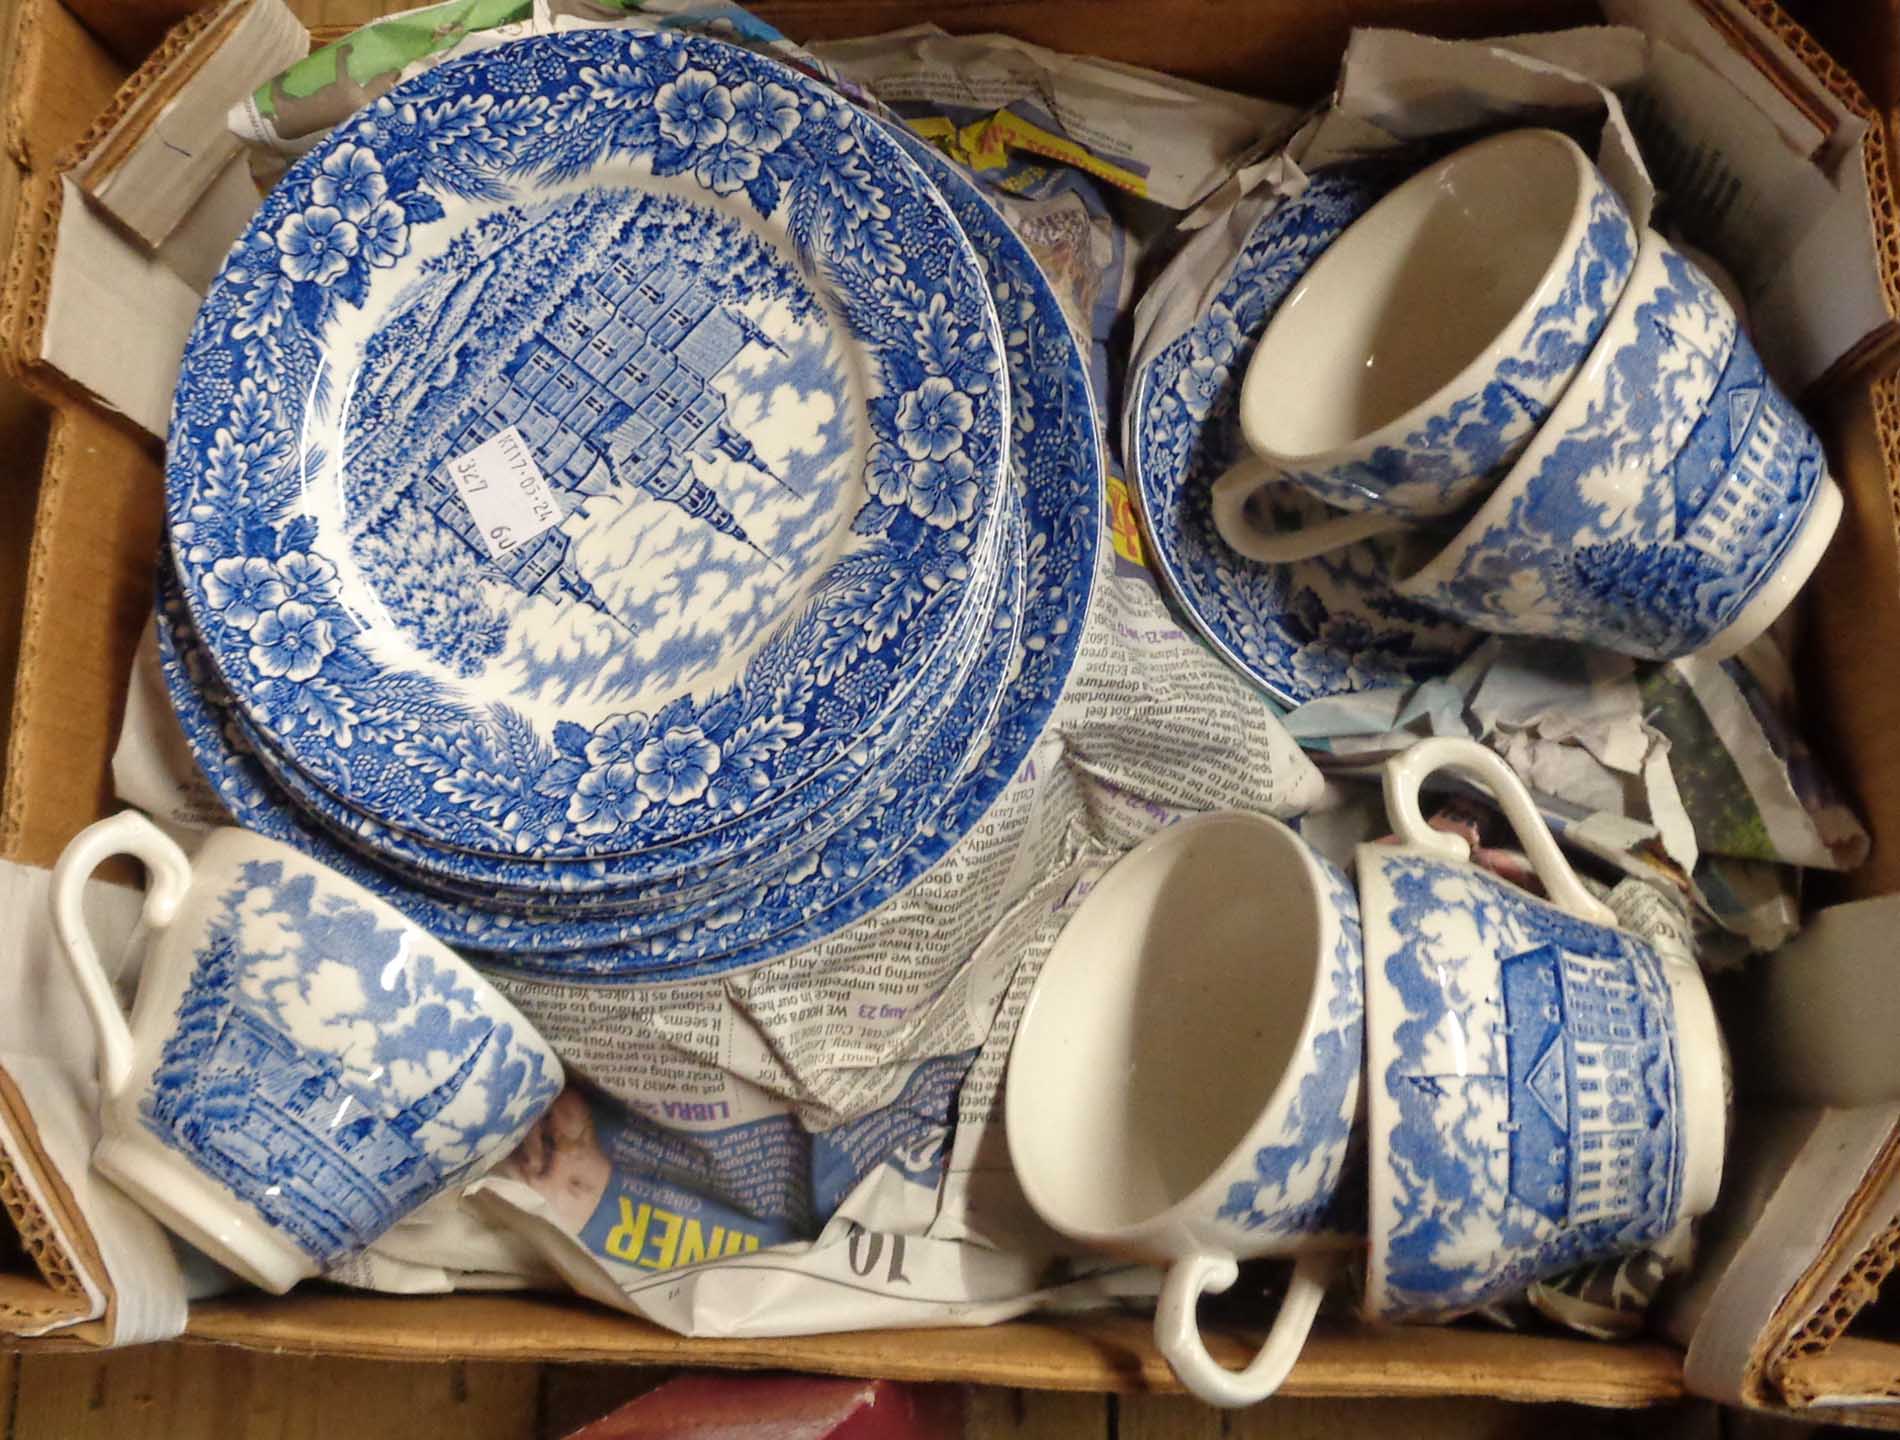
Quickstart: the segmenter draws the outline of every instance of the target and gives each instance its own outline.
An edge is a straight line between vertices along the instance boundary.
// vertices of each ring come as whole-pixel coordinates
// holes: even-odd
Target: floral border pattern
[[[1106,554],[1102,447],[1085,362],[1054,294],[1024,246],[978,191],[948,162],[916,146],[977,248],[1003,321],[1012,391],[1012,471],[1027,519],[1025,597],[1006,690],[979,753],[957,756],[965,766],[948,798],[921,832],[866,826],[820,854],[801,882],[830,897],[785,933],[726,954],[700,949],[696,958],[646,946],[566,948],[558,941],[484,956],[484,962],[550,978],[626,983],[716,973],[762,963],[831,934],[873,910],[921,876],[978,822],[1012,779],[1058,703],[1088,622],[1091,601]],[[364,857],[337,844],[288,805],[225,718],[216,676],[195,644],[182,606],[161,607],[157,629],[167,685],[194,754],[227,806],[244,822],[340,868],[446,939],[495,952],[501,948],[497,919],[466,906],[440,904],[385,875]],[[907,773],[890,788],[898,790],[918,777]]]
[[[590,31],[514,42],[434,69],[380,98],[292,168],[235,247],[209,292],[185,351],[170,437],[167,491],[172,542],[192,615],[230,689],[280,753],[369,748],[389,757],[354,803],[421,835],[483,853],[576,856],[625,853],[743,823],[830,763],[907,691],[851,684],[854,668],[876,654],[897,674],[913,670],[956,625],[982,538],[994,527],[1009,425],[997,323],[973,253],[928,185],[875,123],[813,82],[754,53],[671,32]],[[325,338],[343,310],[362,308],[377,274],[395,268],[423,228],[446,220],[444,198],[493,202],[576,178],[609,161],[743,203],[787,234],[801,265],[835,302],[872,363],[866,500],[852,524],[852,539],[796,616],[750,659],[740,680],[710,696],[680,695],[651,714],[629,711],[588,728],[562,721],[545,734],[507,705],[475,706],[441,682],[383,668],[337,586],[337,569],[298,495],[329,471],[328,457],[298,440],[305,411],[333,403]]]
[[[276,787],[342,843],[369,851],[389,871],[435,894],[546,924],[573,918],[577,910],[599,917],[672,911],[733,890],[736,865],[760,863],[740,884],[750,885],[789,865],[872,803],[880,776],[907,765],[951,713],[958,694],[976,678],[991,615],[1009,577],[1002,559],[986,566],[972,597],[972,617],[919,674],[915,693],[925,701],[884,719],[863,734],[841,759],[799,787],[756,826],[721,831],[630,855],[564,861],[486,856],[437,846],[355,811],[276,755],[240,711],[231,716]],[[629,896],[633,889],[665,891],[663,898]]]

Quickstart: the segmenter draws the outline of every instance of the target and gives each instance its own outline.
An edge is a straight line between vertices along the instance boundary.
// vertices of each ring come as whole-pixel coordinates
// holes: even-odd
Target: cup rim
[[[1491,354],[1500,338],[1517,330],[1564,284],[1571,260],[1589,223],[1595,165],[1570,136],[1549,127],[1530,126],[1503,131],[1465,145],[1408,178],[1381,198],[1341,232],[1285,296],[1265,328],[1243,375],[1237,406],[1243,436],[1250,451],[1282,469],[1325,470],[1353,460],[1365,451],[1402,441],[1453,396],[1479,387],[1492,367]],[[1294,300],[1349,261],[1351,233],[1386,210],[1407,202],[1415,192],[1433,187],[1447,171],[1481,153],[1508,146],[1548,147],[1554,143],[1568,157],[1576,183],[1570,217],[1559,246],[1535,286],[1483,350],[1445,382],[1398,415],[1373,429],[1321,449],[1299,452],[1285,451],[1258,443],[1255,423],[1249,419],[1263,401],[1258,391],[1268,382],[1259,358],[1267,353],[1276,329],[1290,324]]]
[[[1026,1039],[1033,1047],[1043,1027],[1057,1033],[1065,1017],[1044,1018],[1048,994],[1043,981],[1057,964],[1083,964],[1079,945],[1065,952],[1063,940],[1119,872],[1127,873],[1182,845],[1187,834],[1225,826],[1240,826],[1271,835],[1300,859],[1299,877],[1319,912],[1323,938],[1311,958],[1313,982],[1292,1052],[1295,1057],[1309,1053],[1326,1021],[1325,963],[1332,947],[1326,917],[1331,911],[1325,880],[1306,841],[1286,823],[1258,812],[1230,809],[1190,816],[1155,832],[1125,854],[1097,879],[1094,890],[1066,923],[1047,956],[1018,1021],[1005,1076],[1004,1122],[1013,1175],[1033,1210],[1055,1230],[1087,1246],[1110,1251],[1143,1251],[1139,1240],[1160,1225],[1188,1223],[1220,1193],[1227,1173],[1239,1158],[1256,1146],[1264,1118],[1283,1113],[1297,1096],[1301,1077],[1297,1065],[1288,1063],[1238,1141],[1216,1160],[1197,1184],[1171,1204],[1132,1221],[1109,1227],[1078,1226],[1058,1217],[1035,1170],[1022,1164],[1020,1140],[1040,1120],[1035,1108],[1039,1099],[1016,1082]]]

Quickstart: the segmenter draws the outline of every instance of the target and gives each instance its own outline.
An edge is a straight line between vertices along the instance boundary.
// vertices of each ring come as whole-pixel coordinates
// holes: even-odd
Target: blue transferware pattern
[[[214,674],[181,606],[161,604],[160,654],[177,711],[196,754],[233,814],[248,827],[297,847],[368,888],[450,944],[495,955],[558,953],[581,949],[630,963],[637,954],[652,969],[694,961],[722,946],[762,940],[808,916],[816,902],[805,897],[823,883],[863,874],[866,833],[899,841],[914,835],[957,782],[963,758],[1001,706],[1020,603],[1024,548],[1016,517],[1009,516],[1005,602],[990,619],[977,667],[936,733],[912,756],[899,791],[892,776],[875,782],[862,815],[823,845],[810,834],[790,836],[780,854],[735,887],[719,887],[674,906],[627,914],[556,905],[527,915],[420,889],[411,878],[386,870],[372,852],[348,846],[286,797],[253,751],[226,695],[191,676]],[[827,827],[822,816],[808,824],[808,832]]]
[[[186,347],[167,468],[171,535],[193,617],[230,688],[275,747],[321,784],[387,823],[483,854],[623,854],[745,822],[832,762],[869,725],[909,698],[905,683],[956,627],[1000,490],[1007,424],[1000,338],[974,256],[928,184],[875,124],[820,87],[768,59],[692,36],[599,30],[515,42],[432,70],[379,99],[292,168],[224,264]],[[529,441],[564,518],[495,562],[441,466],[510,423]]]
[[[367,817],[319,787],[273,751],[239,711],[230,714],[277,788],[345,845],[365,851],[382,867],[434,894],[500,911],[547,919],[551,901],[570,916],[576,906],[624,916],[669,910],[733,886],[736,869],[759,859],[791,861],[784,848],[792,839],[810,840],[816,823],[834,822],[834,829],[862,811],[878,777],[900,769],[943,721],[961,688],[972,681],[993,606],[1009,568],[999,560],[989,565],[972,594],[974,617],[917,678],[918,702],[874,726],[840,758],[743,833],[724,829],[656,851],[562,862],[535,857],[496,857],[440,847]]]
[[[1407,516],[1447,514],[1468,504],[1523,451],[1603,332],[1635,264],[1637,237],[1621,201],[1592,169],[1592,192],[1584,231],[1558,295],[1534,313],[1520,350],[1502,359],[1481,388],[1448,400],[1399,445],[1378,447],[1366,460],[1318,471],[1288,467],[1283,479],[1344,510],[1389,512]]]
[[[760,944],[672,964],[643,947],[574,948],[484,957],[486,963],[558,979],[630,982],[719,973],[768,961],[841,930],[917,880],[980,820],[1017,771],[1059,701],[1083,633],[1104,550],[1105,504],[1099,436],[1083,358],[1053,292],[1027,251],[983,197],[951,164],[922,153],[984,261],[1004,325],[1012,391],[1012,474],[1020,485],[1028,535],[1024,619],[1003,704],[988,732],[988,747],[973,759],[942,807],[911,831],[868,823],[830,848],[804,883],[832,896],[792,929]],[[194,754],[228,807],[248,825],[327,860],[437,932],[495,951],[508,926],[470,908],[436,905],[334,845],[287,806],[199,689],[214,677],[174,643],[190,641],[188,626],[177,634],[161,613],[158,637],[168,688]]]
[[[1129,386],[1134,405],[1127,441],[1130,468],[1152,555],[1169,589],[1214,649],[1279,702],[1290,707],[1336,694],[1415,683],[1447,674],[1480,641],[1470,630],[1392,592],[1397,542],[1386,536],[1292,564],[1263,564],[1235,554],[1214,528],[1209,495],[1211,483],[1245,452],[1235,411],[1241,378],[1267,323],[1290,289],[1325,248],[1403,174],[1382,163],[1320,172],[1300,195],[1282,203],[1254,228],[1202,316],[1142,367]],[[1286,528],[1337,513],[1283,485],[1269,490],[1274,520]]]
[[[902,815],[860,822],[805,865],[820,872],[802,879],[806,919],[762,943],[685,963],[681,973],[706,973],[765,963],[833,935],[899,895],[933,866],[980,821],[1017,772],[1058,703],[1079,646],[1104,549],[1106,517],[1102,454],[1084,358],[1048,281],[1004,220],[954,165],[913,146],[985,262],[1008,343],[1013,413],[1012,443],[1030,522],[1029,587],[1006,701],[988,731],[990,739],[940,809],[913,805]],[[496,961],[518,971],[562,979],[613,980],[629,965],[625,952],[519,955]],[[906,795],[914,777],[900,776],[891,787],[892,798]],[[927,758],[917,768],[927,774],[933,763]]]
[[[1563,407],[1525,460],[1529,473],[1479,514],[1452,548],[1404,587],[1424,602],[1479,627],[1552,635],[1651,658],[1674,658],[1703,646],[1734,621],[1777,568],[1812,506],[1827,467],[1816,435],[1771,380],[1719,291],[1686,257],[1656,240],[1656,256],[1632,282],[1633,319],[1608,334],[1619,346],[1607,362],[1607,382],[1582,414]]]
[[[1382,969],[1396,1008],[1374,1021],[1396,1046],[1390,1063],[1372,1071],[1375,1127],[1381,1104],[1392,1107],[1391,1131],[1373,1183],[1373,1232],[1387,1226],[1389,1259],[1381,1292],[1368,1294],[1370,1308],[1382,1317],[1449,1316],[1522,1291],[1538,1278],[1661,1240],[1681,1219],[1685,1140],[1678,1128],[1682,1076],[1668,983],[1655,951],[1626,932],[1592,924],[1474,868],[1407,851],[1363,847],[1360,863],[1378,865],[1393,903],[1384,920],[1396,948],[1366,961]],[[1369,905],[1376,891],[1362,870],[1361,892]],[[1391,1203],[1380,1213],[1382,1184]]]
[[[274,861],[251,861],[243,866],[206,935],[139,1113],[145,1127],[229,1188],[324,1267],[370,1242],[423,1201],[499,1157],[551,1102],[560,1087],[559,1069],[538,1039],[492,1017],[466,975],[408,944],[412,935]]]
[[[1323,981],[1327,989],[1324,1007],[1330,1027],[1314,1038],[1311,1067],[1305,1073],[1278,1140],[1256,1150],[1253,1177],[1230,1185],[1216,1218],[1270,1234],[1363,1233],[1364,1193],[1364,1151],[1356,1130],[1364,1056],[1364,1006],[1362,937],[1357,894],[1343,870],[1315,853],[1311,857],[1327,883],[1327,904],[1338,923]],[[1307,1186],[1303,1176],[1317,1164],[1321,1179]]]

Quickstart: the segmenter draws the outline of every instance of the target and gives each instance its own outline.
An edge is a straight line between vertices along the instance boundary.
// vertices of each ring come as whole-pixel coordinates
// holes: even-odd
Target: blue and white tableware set
[[[523,39],[445,64],[399,86],[335,129],[269,196],[212,285],[184,355],[167,456],[169,551],[158,576],[160,655],[173,702],[195,756],[238,823],[316,858],[482,964],[612,983],[713,973],[762,962],[834,932],[899,893],[974,825],[1015,773],[1061,693],[1084,626],[1102,526],[1102,456],[1082,358],[1049,285],[991,205],[940,157],[815,81],[763,56],[691,34],[598,30]]]
[[[1284,705],[1444,675],[1487,632],[1555,637],[1650,659],[1733,655],[1775,621],[1812,573],[1839,520],[1842,502],[1815,434],[1775,386],[1727,300],[1693,262],[1653,231],[1638,232],[1619,197],[1571,139],[1550,129],[1507,130],[1462,148],[1395,184],[1391,163],[1324,170],[1260,221],[1187,331],[1141,360],[1131,381],[1126,444],[1141,513],[1163,577],[1211,645]]]
[[[1004,1104],[1011,1155],[1026,1198],[1046,1223],[1081,1246],[1167,1266],[1156,1317],[1156,1342],[1187,1389],[1214,1405],[1247,1405],[1271,1395],[1294,1365],[1327,1287],[1356,1255],[1364,1261],[1363,1314],[1376,1321],[1448,1320],[1579,1265],[1654,1247],[1715,1203],[1727,1136],[1728,1058],[1704,982],[1692,955],[1627,931],[1570,870],[1521,782],[1495,753],[1470,740],[1422,740],[1385,767],[1386,806],[1397,842],[1360,845],[1354,883],[1274,819],[1226,811],[1177,822],[1134,849],[1094,883],[1043,964],[1013,1043]],[[1419,789],[1442,770],[1488,787],[1516,832],[1549,898],[1541,898],[1470,863],[1465,841],[1426,824]],[[1293,1274],[1260,1352],[1244,1370],[1229,1370],[1209,1356],[1195,1323],[1195,1300],[1234,1285],[1240,1260],[1289,1257]]]

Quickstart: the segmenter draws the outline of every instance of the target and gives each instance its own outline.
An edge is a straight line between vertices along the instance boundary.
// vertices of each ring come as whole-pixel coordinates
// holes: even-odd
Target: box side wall
[[[133,651],[151,616],[153,569],[161,533],[160,468],[155,456],[116,422],[83,406],[58,409],[50,430],[29,556],[7,758],[4,808],[0,808],[0,856],[49,866],[76,830],[114,808],[110,769]]]
[[[1152,1323],[1144,1317],[1097,1312],[1056,1321],[1022,1321],[986,1328],[882,1332],[761,1340],[684,1339],[642,1322],[577,1302],[533,1297],[461,1296],[452,1301],[303,1294],[278,1298],[230,1299],[193,1307],[190,1332],[194,1338],[274,1350],[394,1358],[533,1359],[788,1370],[905,1380],[942,1380],[1054,1390],[1175,1391],[1180,1388],[1153,1345]],[[1680,1354],[1657,1342],[1610,1347],[1593,1341],[1450,1329],[1363,1329],[1323,1323],[1310,1339],[1282,1393],[1312,1396],[1482,1395],[1521,1401],[1571,1400],[1605,1407],[1634,1407],[1681,1395]],[[1252,1357],[1258,1334],[1210,1334],[1209,1349],[1221,1363],[1237,1367]]]

